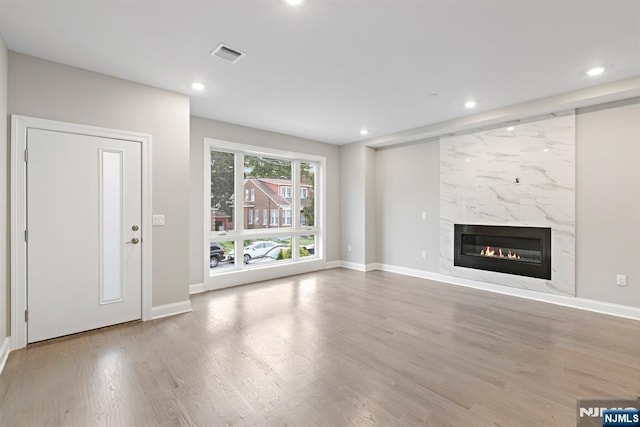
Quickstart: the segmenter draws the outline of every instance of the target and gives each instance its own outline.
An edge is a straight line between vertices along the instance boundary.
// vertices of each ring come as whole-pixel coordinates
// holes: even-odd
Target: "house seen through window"
[[[225,151],[225,147],[211,146],[211,189],[210,274],[231,270],[236,270],[269,264],[269,260],[293,262],[316,258],[320,255],[315,249],[317,238],[322,232],[317,224],[317,203],[316,184],[320,163],[299,158],[277,155],[272,157],[252,154],[250,150],[235,150]],[[237,182],[236,170],[242,170],[242,182]],[[235,253],[242,250],[242,256]]]

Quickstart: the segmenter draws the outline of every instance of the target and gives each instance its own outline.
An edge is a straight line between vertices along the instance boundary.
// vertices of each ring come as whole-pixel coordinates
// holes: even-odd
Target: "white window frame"
[[[325,248],[326,212],[326,157],[274,149],[226,141],[204,137],[203,177],[204,183],[203,199],[206,203],[203,210],[204,218],[203,254],[204,286],[205,290],[219,289],[262,280],[313,271],[327,267]],[[300,225],[302,198],[291,198],[291,226],[268,228],[245,228],[244,171],[244,161],[245,155],[287,160],[292,162],[292,195],[301,193],[300,172],[302,163],[312,163],[317,164],[314,183],[316,220],[313,227]],[[293,250],[292,258],[286,261],[261,265],[244,265],[241,257],[236,257],[235,267],[222,269],[210,274],[209,241],[235,240],[235,252],[239,254],[244,252],[243,240],[276,239],[284,234],[290,235],[292,240],[292,248],[299,248],[300,235],[316,235],[316,248],[314,256],[300,258],[298,250]],[[234,160],[235,185],[234,192],[234,229],[226,231],[210,231],[211,218],[210,199],[210,159],[212,151],[227,152],[235,155]],[[267,211],[267,221],[262,221],[263,226],[270,225],[270,212]]]
[[[282,225],[285,226],[291,226],[292,224],[292,212],[291,208],[283,208],[282,211],[283,212],[282,219]]]
[[[286,199],[290,199],[291,197],[291,186],[281,186],[280,189],[281,196]]]
[[[258,208],[255,208],[254,215],[254,224],[256,225],[260,225],[260,212]]]
[[[301,198],[302,200],[306,200],[308,197],[308,188],[306,187],[301,187],[301,193],[300,191]]]
[[[279,209],[277,208],[275,209],[270,209],[270,218],[269,225],[278,227],[279,225]]]
[[[255,188],[251,188],[250,191],[250,201],[253,202],[255,201]]]
[[[249,208],[248,210],[247,208],[248,216],[248,225],[253,225],[253,208]]]

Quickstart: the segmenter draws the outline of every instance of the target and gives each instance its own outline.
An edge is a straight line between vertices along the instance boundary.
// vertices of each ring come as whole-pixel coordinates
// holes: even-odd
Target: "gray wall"
[[[364,232],[365,242],[365,265],[377,263],[377,248],[378,234],[376,204],[377,199],[376,178],[377,174],[376,161],[376,153],[374,149],[366,147],[364,152],[365,160],[365,200],[364,213],[365,228]]]
[[[636,99],[633,104],[579,110],[576,119],[577,194],[576,235],[576,270],[577,296],[590,299],[640,307],[640,235],[638,228],[640,213],[640,100]],[[616,274],[628,275],[628,287],[621,287],[616,285]]]
[[[379,150],[376,154],[377,180],[377,201],[378,261],[383,264],[435,272],[439,271],[439,145],[437,140],[418,142],[414,144]],[[422,250],[426,251],[427,258],[421,258]],[[426,213],[426,220],[422,219],[422,212]]]
[[[8,133],[7,99],[8,53],[4,42],[0,36],[0,344],[10,333],[8,326],[9,322],[10,314],[8,293],[10,288],[9,281],[8,257],[10,253],[8,249],[8,208],[8,164],[7,160],[8,156]]]
[[[204,283],[203,271],[202,240],[204,231],[203,168],[204,138],[207,137],[226,141],[322,156],[326,157],[326,216],[326,228],[325,232],[327,261],[335,261],[340,260],[340,212],[339,208],[340,180],[340,152],[337,146],[266,131],[241,126],[197,117],[191,117],[191,145],[190,156],[191,160],[190,211],[190,284],[197,284]]]
[[[640,307],[640,235],[634,227],[640,218],[640,99],[620,103],[578,110],[576,121],[576,295],[583,298]],[[433,141],[382,149],[376,152],[377,196],[378,263],[434,272],[438,272],[439,186],[439,166],[438,141]],[[628,287],[615,286],[616,274],[628,275]],[[419,253],[425,247],[427,251],[427,260],[420,259]],[[420,214],[427,211],[427,221],[421,220]]]
[[[340,204],[341,232],[340,236],[341,242],[341,261],[365,265],[366,259],[365,222],[365,186],[366,176],[365,153],[366,146],[355,143],[346,145],[340,147]]]
[[[153,228],[153,307],[187,300],[189,280],[189,237],[186,232],[189,226],[189,98],[186,96],[80,69],[16,53],[10,51],[8,72],[9,78],[8,103],[9,113],[143,133],[152,134],[153,190],[153,213],[166,214],[166,226]]]
[[[377,262],[377,244],[379,231],[376,216],[377,187],[376,182],[376,151],[360,142],[341,146],[340,150],[341,174],[340,210],[342,223],[341,234],[341,261],[357,264],[360,269]]]

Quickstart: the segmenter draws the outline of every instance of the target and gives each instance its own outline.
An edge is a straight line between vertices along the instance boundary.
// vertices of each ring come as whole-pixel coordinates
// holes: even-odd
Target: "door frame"
[[[25,347],[27,343],[27,324],[25,313],[27,307],[26,256],[27,245],[25,240],[26,220],[26,171],[25,152],[27,140],[27,130],[30,128],[136,142],[141,144],[142,201],[141,238],[144,243],[141,248],[142,252],[142,320],[151,320],[152,288],[151,282],[152,264],[152,234],[151,230],[152,194],[151,135],[31,117],[16,115],[11,115],[11,205],[10,210],[11,224],[11,350]]]

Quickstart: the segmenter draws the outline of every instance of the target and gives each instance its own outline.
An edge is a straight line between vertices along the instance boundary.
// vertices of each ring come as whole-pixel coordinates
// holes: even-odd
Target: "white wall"
[[[635,99],[633,103],[623,103],[579,110],[577,116],[577,145],[576,149],[577,165],[577,236],[576,240],[577,284],[577,296],[590,299],[640,307],[640,123],[640,99]],[[621,287],[616,285],[616,274],[628,275],[628,287]]]
[[[266,131],[241,126],[197,117],[191,117],[190,156],[191,161],[190,178],[190,227],[189,231],[190,241],[190,284],[197,284],[204,283],[203,271],[202,238],[204,232],[203,167],[204,138],[207,137],[226,141],[322,156],[326,157],[326,216],[326,228],[325,232],[327,261],[336,261],[340,259],[340,212],[339,208],[340,180],[340,152],[337,146]]]
[[[166,214],[166,226],[153,228],[153,284],[153,307],[188,300],[189,270],[189,235],[189,98],[186,96],[21,54],[9,52],[9,78],[8,101],[9,113],[143,133],[152,134],[153,188],[153,213]]]
[[[8,122],[7,107],[8,97],[7,93],[8,59],[8,53],[4,42],[0,36],[0,344],[10,333],[8,325],[10,316],[9,303],[9,272],[7,260],[9,255],[8,228],[8,206],[7,202],[8,194],[8,164],[7,160],[8,156]]]
[[[434,272],[439,272],[439,145],[437,140],[417,142],[413,144],[378,150],[376,154],[376,191],[377,230],[378,240],[377,245],[378,263]],[[422,258],[422,250],[426,251],[427,258]],[[426,215],[426,219],[422,219],[423,211]]]

